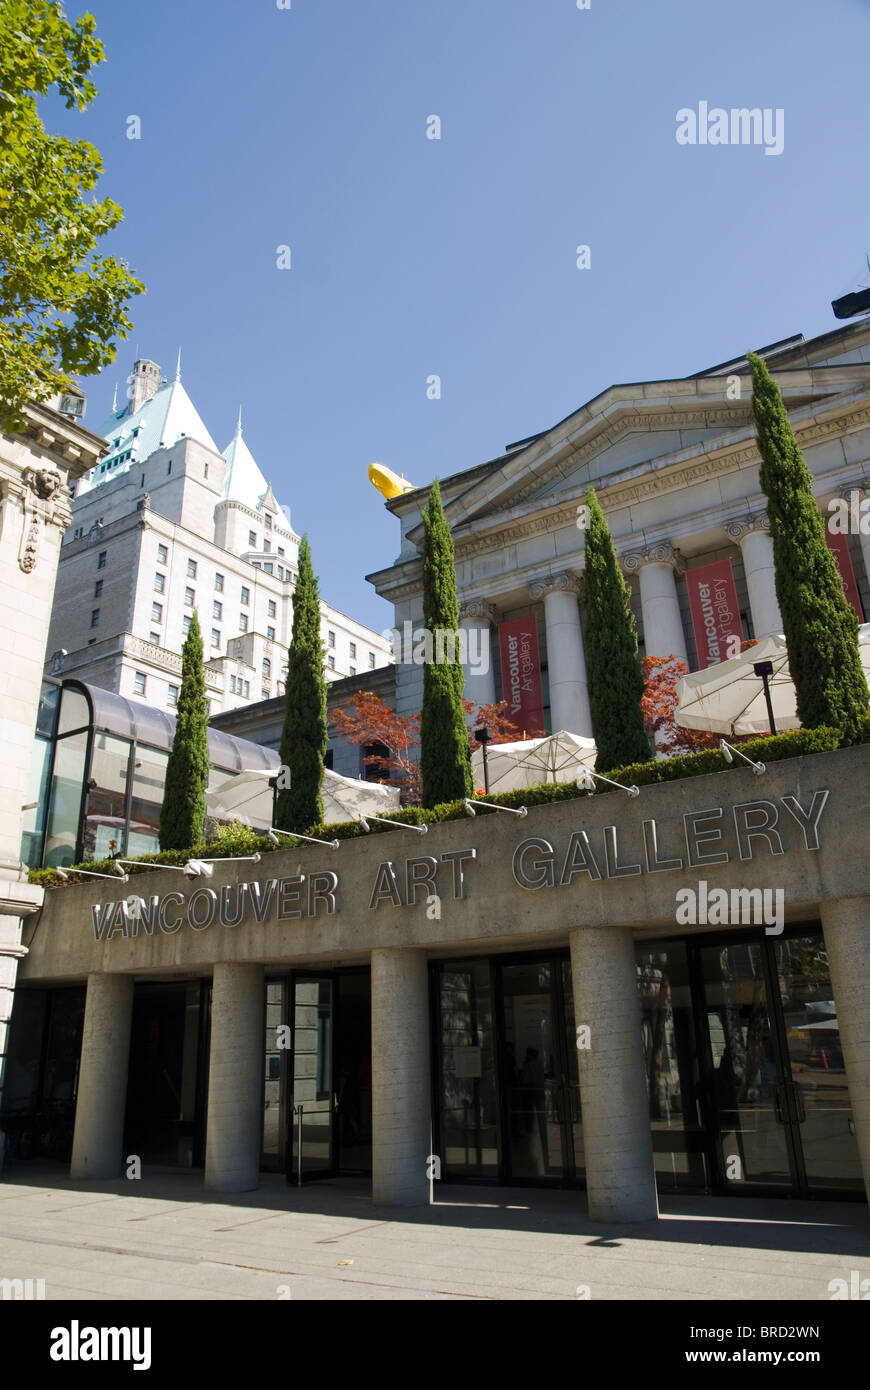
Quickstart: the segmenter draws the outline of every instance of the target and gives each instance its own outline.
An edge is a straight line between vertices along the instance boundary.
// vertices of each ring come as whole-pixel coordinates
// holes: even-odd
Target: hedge
[[[844,737],[839,730],[829,728],[801,729],[773,736],[765,736],[738,745],[748,758],[766,763],[830,751],[860,743],[870,743],[870,715],[855,738]],[[605,774],[622,786],[645,786],[747,767],[740,757],[729,765],[719,748],[658,761],[633,764]],[[306,841],[282,837],[278,845],[252,831],[239,836],[194,847],[187,852],[169,851],[140,857],[135,864],[124,866],[130,875],[145,872],[153,865],[165,864],[181,866],[190,858],[221,859],[246,853],[266,855],[280,848],[306,848]],[[592,793],[575,782],[546,784],[468,799],[473,803],[483,801],[512,808],[529,807],[588,796]],[[409,825],[433,824],[467,817],[463,799],[429,808],[412,807],[390,812],[390,820]],[[326,840],[344,840],[391,831],[392,827],[369,818],[370,832],[366,832],[357,821],[314,827],[311,835]],[[68,886],[52,869],[30,869],[27,881],[50,887]],[[113,860],[83,862],[80,868],[113,875],[120,886]],[[615,791],[605,783],[597,782],[595,796],[603,796]],[[476,814],[480,816],[498,814],[481,805]],[[73,883],[75,866],[65,869]]]

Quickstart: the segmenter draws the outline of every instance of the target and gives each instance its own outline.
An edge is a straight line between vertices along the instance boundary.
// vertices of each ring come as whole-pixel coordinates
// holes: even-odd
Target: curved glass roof
[[[171,751],[176,725],[175,716],[141,702],[129,699],[116,693],[71,678],[63,681],[61,695],[61,722],[63,718],[64,693],[68,690],[85,697],[89,707],[91,727],[167,752]],[[208,728],[209,763],[213,766],[231,772],[265,769],[276,772],[280,765],[280,754],[270,748],[234,737],[216,729]],[[74,727],[82,727],[78,719]]]

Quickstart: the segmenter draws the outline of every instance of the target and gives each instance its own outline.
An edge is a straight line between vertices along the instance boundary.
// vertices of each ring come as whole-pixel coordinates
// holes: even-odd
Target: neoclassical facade
[[[507,697],[498,631],[522,617],[536,619],[542,700],[547,728],[591,736],[583,631],[584,538],[582,508],[587,488],[594,485],[631,589],[642,653],[658,656],[678,655],[692,671],[701,665],[687,581],[709,567],[727,576],[732,631],[745,638],[781,631],[765,497],[760,490],[748,362],[738,358],[687,378],[614,385],[551,429],[509,447],[501,457],[444,478],[440,488],[454,540],[462,627],[480,630],[477,640],[490,659],[467,669],[466,696],[485,702]],[[761,350],[780,386],[823,512],[832,498],[867,497],[870,484],[870,321],[863,319],[808,341],[799,335]],[[396,628],[422,624],[422,513],[429,487],[419,487],[386,504],[401,522],[402,550],[394,564],[368,577],[379,593],[394,604]],[[870,613],[870,533],[845,535],[837,559],[847,566],[853,599],[861,614]],[[422,666],[397,662],[397,708],[402,714],[418,711],[422,696]]]

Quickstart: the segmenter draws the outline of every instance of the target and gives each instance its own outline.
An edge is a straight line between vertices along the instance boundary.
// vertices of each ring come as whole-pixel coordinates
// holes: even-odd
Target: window
[[[162,605],[157,602],[152,603],[151,617],[153,622],[162,622]]]
[[[213,619],[222,620],[222,602],[215,600],[213,603]]]
[[[241,603],[246,606],[249,604],[250,592],[248,588],[243,586],[241,590]]]
[[[183,618],[183,634],[185,638],[189,634],[191,623],[191,617],[192,616],[188,615]]]
[[[154,586],[154,590],[159,593],[163,593],[165,589],[165,575],[159,572],[155,574]]]
[[[107,552],[99,552],[97,567],[99,571],[106,567],[107,557]]]
[[[242,632],[247,632],[248,628],[248,616],[242,613],[239,620],[239,630]]]
[[[92,610],[90,624],[91,628],[95,628],[99,625],[100,617],[100,609],[98,608]]]
[[[336,644],[336,637],[334,631],[328,631],[328,646],[334,648]]]
[[[264,681],[269,680],[271,676],[271,661],[268,659],[264,659],[262,665],[262,676]]]
[[[150,640],[152,644],[160,646],[160,636],[159,632],[153,631],[150,634]]]
[[[134,672],[134,684],[133,686],[135,694],[144,695],[146,691],[146,674],[139,672]]]
[[[265,523],[266,529],[272,529],[273,520],[272,516],[268,514],[265,514]]]
[[[221,634],[219,629],[212,628],[211,633],[211,644],[213,648],[220,648],[221,644]]]
[[[168,559],[168,547],[164,544],[158,544],[158,563],[162,564],[166,564]]]
[[[218,592],[223,592],[224,588],[224,575],[220,573],[216,573],[215,578],[215,590]]]
[[[276,605],[275,601],[269,601],[267,609],[268,617],[272,618],[276,617]]]
[[[244,697],[249,699],[250,689],[250,685],[249,681],[244,681]]]
[[[350,666],[349,671],[349,675],[352,677],[356,675],[357,673],[356,668]]]
[[[230,693],[236,693],[236,678],[233,674],[230,677]]]
[[[95,584],[94,598],[100,597],[103,587],[103,580],[99,580]]]
[[[257,533],[254,531],[249,531],[248,541],[251,548],[256,548],[257,542]]]
[[[170,707],[176,707],[178,702],[179,687],[173,684],[168,684],[168,703]]]
[[[375,668],[375,655],[373,652],[369,652],[368,657],[370,670]]]
[[[275,629],[272,625],[267,628],[267,640],[271,641],[275,641]]]
[[[271,698],[271,693],[269,688],[264,686],[261,692],[261,698],[266,700]]]
[[[279,557],[285,557],[285,548],[278,546],[277,553]]]
[[[327,658],[327,665],[329,669],[334,670],[335,668],[335,660],[334,656],[330,655]]]
[[[187,564],[187,575],[190,577],[196,578],[197,572],[197,562],[189,557]]]
[[[357,649],[355,643],[351,642],[349,645],[349,655],[352,660],[355,660],[357,655]]]
[[[263,564],[263,569],[265,573],[272,574],[273,572],[273,564],[270,562]]]
[[[185,605],[193,608],[195,600],[195,594],[193,589],[189,587],[185,587]]]

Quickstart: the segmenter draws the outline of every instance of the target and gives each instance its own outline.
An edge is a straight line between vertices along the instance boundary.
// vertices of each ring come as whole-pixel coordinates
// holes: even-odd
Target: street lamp
[[[775,723],[769,685],[769,680],[774,670],[772,661],[755,662],[753,668],[755,676],[762,678],[771,734],[776,735],[777,731]]]
[[[489,794],[489,782],[487,752],[487,745],[490,740],[490,734],[488,728],[482,727],[474,730],[474,737],[482,748],[483,763],[484,785],[485,794]]]

